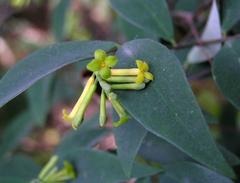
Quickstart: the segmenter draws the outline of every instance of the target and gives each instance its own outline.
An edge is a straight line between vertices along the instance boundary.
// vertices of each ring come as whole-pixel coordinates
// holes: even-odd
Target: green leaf
[[[230,179],[219,174],[202,166],[195,163],[187,162],[177,162],[179,163],[172,164],[164,167],[166,172],[166,175],[174,179],[178,182],[180,183],[188,181],[186,182],[190,183],[232,183],[232,181]]]
[[[147,85],[146,89],[139,91],[118,91],[119,98],[130,114],[148,130],[172,144],[174,145],[194,159],[216,171],[220,172],[231,177],[234,177],[234,173],[225,160],[217,148],[210,133],[203,116],[190,87],[185,77],[185,75],[177,58],[165,47],[157,42],[146,39],[142,39],[129,42],[123,45],[116,53],[119,59],[119,68],[130,68],[135,66],[135,60],[140,59],[146,61],[150,66],[150,70],[154,75],[155,79]]]
[[[51,21],[51,25],[52,31],[57,41],[60,41],[64,39],[65,33],[65,27],[66,13],[69,7],[71,1],[67,0],[60,0],[54,9],[52,14]]]
[[[14,118],[6,128],[3,133],[0,140],[0,157],[4,156],[5,154],[15,148],[24,136],[30,131],[31,127],[31,116],[29,112],[27,111],[24,112]]]
[[[222,153],[223,154],[225,158],[231,166],[235,166],[240,165],[240,161],[239,157],[238,157],[230,151],[225,148],[224,146],[220,145],[218,145],[219,148]]]
[[[26,180],[18,178],[6,177],[8,178],[3,177],[5,178],[0,177],[0,182],[7,183],[26,183]]]
[[[76,162],[76,167],[80,173],[78,179],[73,182],[90,183],[88,182],[95,183],[108,183],[121,182],[129,179],[124,173],[117,157],[109,153],[79,148],[71,149],[65,155],[61,155],[63,159],[68,159],[71,161]],[[162,170],[144,165],[138,163],[134,163],[133,170],[131,176],[137,178],[149,176],[157,173]]]
[[[87,61],[93,58],[94,51],[100,48],[108,51],[116,47],[115,43],[110,42],[98,41],[84,41],[80,42],[69,42],[57,44],[48,47],[42,50],[36,52],[30,55],[21,61],[6,73],[0,81],[0,106],[2,106],[10,100],[20,94],[37,81],[43,77],[61,68],[66,65],[79,61]]]
[[[148,132],[146,136],[143,141],[139,150],[139,155],[143,157],[148,160],[160,163],[161,164],[169,164],[178,161],[190,160],[191,158],[181,151],[171,144],[169,143],[165,140],[153,134]]]
[[[136,26],[155,35],[156,35],[169,41],[173,41],[174,39],[173,27],[171,18],[168,9],[167,4],[165,0],[150,0],[152,1],[144,0],[111,0],[112,7],[113,7],[116,12],[126,20]]]
[[[240,87],[240,44],[238,40],[231,45],[227,45],[227,43],[225,46],[219,53],[215,58],[213,62],[212,69],[213,77],[218,87],[223,94],[233,105],[239,109],[240,109],[240,94],[239,96]]]
[[[13,178],[19,180],[25,180],[25,182],[28,182],[33,179],[36,178],[40,170],[40,168],[33,160],[28,157],[24,155],[17,155],[11,158],[5,159],[0,162],[0,180],[2,179],[13,180]]]
[[[175,9],[178,11],[188,11],[192,12],[196,11],[202,1],[198,0],[178,0],[175,6]]]
[[[139,28],[132,24],[131,24],[119,16],[118,16],[116,21],[117,23],[117,27],[120,33],[121,32],[123,34],[126,40],[129,40],[143,38],[148,38],[152,39],[157,40],[157,37],[148,32],[144,31],[144,30]]]
[[[38,125],[43,125],[46,120],[47,114],[51,104],[50,95],[51,85],[53,80],[53,76],[51,74],[50,76],[43,79],[34,84],[28,91],[27,89],[27,96],[29,105],[29,109],[31,113],[33,121]]]
[[[147,133],[147,132],[136,120],[132,119],[131,119],[126,123],[117,128],[114,128],[114,132],[116,143],[118,148],[117,151],[117,155],[119,159],[124,171],[127,176],[130,176],[131,174],[132,167],[137,153],[143,140]]]
[[[223,12],[224,16],[223,17],[223,21],[222,28],[224,32],[226,32],[230,30],[240,19],[240,10],[239,12],[240,6],[240,1],[232,0],[225,0],[224,3],[223,8],[224,8]]]

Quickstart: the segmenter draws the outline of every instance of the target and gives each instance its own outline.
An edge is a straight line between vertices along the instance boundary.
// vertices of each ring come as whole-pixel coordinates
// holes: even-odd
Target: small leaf
[[[100,48],[106,51],[112,50],[116,46],[113,42],[95,41],[83,41],[81,42],[69,42],[57,44],[48,47],[42,50],[35,52],[24,59],[17,64],[6,73],[0,81],[0,107],[7,103],[7,102],[15,97],[24,91],[37,81],[47,75],[61,68],[66,65],[79,61],[85,62],[93,58],[94,51]]]
[[[184,182],[193,183],[233,183],[230,179],[219,174],[202,166],[195,163],[185,162],[179,162],[177,163],[165,166],[166,175],[172,178],[178,182],[180,183]]]
[[[144,0],[111,0],[112,7],[116,10],[117,13],[130,23],[142,29],[167,40],[169,41],[173,41],[174,39],[173,27],[171,18],[168,9],[167,4],[165,0],[150,0],[152,1]]]
[[[220,19],[218,9],[216,2],[216,0],[213,0],[212,6],[210,12],[208,20],[200,40],[203,41],[207,41],[211,40],[220,39],[222,38],[221,30]],[[190,63],[198,63],[206,61],[214,57],[218,52],[221,48],[221,43],[214,43],[216,44],[212,44],[205,46],[194,46],[190,51],[187,57],[187,61]]]
[[[239,12],[240,6],[240,1],[236,0],[225,0],[227,1],[223,1],[223,12],[224,16],[223,17],[223,21],[222,28],[225,33],[231,29],[240,19],[240,10]]]
[[[127,176],[130,176],[131,174],[132,167],[137,153],[144,138],[147,133],[147,132],[136,120],[132,119],[131,119],[126,123],[117,128],[114,128],[114,133],[118,149],[117,150],[117,155],[119,159],[124,171]]]
[[[149,65],[150,71],[154,76],[154,80],[148,84],[144,90],[138,91],[121,91],[117,92],[120,100],[130,114],[148,130],[158,136],[164,139],[184,152],[194,159],[218,172],[233,177],[234,173],[225,160],[217,148],[210,134],[204,118],[188,83],[179,61],[176,58],[167,48],[157,42],[145,39],[139,39],[124,44],[116,53],[119,59],[119,68],[132,68],[135,64],[135,60],[140,59],[146,61]]]
[[[218,87],[223,94],[236,108],[240,109],[240,78],[240,44],[238,40],[231,45],[227,45],[227,43],[225,46],[214,59],[212,70],[213,77]]]

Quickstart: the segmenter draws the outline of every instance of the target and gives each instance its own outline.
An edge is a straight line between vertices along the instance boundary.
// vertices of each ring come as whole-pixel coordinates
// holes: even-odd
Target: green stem
[[[129,84],[113,84],[111,85],[111,89],[122,90],[140,90],[144,88],[145,88],[145,83],[138,84],[136,83],[131,83]]]
[[[106,96],[104,92],[104,90],[101,91],[100,107],[100,111],[99,122],[101,127],[103,127],[105,125],[107,117],[106,110]]]
[[[117,97],[115,93],[109,93],[111,94],[107,94],[107,96],[112,105],[114,109],[117,113],[120,119],[118,121],[114,122],[113,121],[113,126],[116,127],[118,127],[128,121],[129,118],[125,110],[122,106],[120,102],[117,99]]]

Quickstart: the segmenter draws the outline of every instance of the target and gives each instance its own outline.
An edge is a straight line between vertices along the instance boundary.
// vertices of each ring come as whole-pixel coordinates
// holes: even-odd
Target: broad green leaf
[[[97,41],[84,41],[80,42],[69,42],[56,44],[36,52],[30,55],[21,61],[6,73],[0,81],[0,107],[7,103],[10,100],[18,95],[24,91],[37,81],[43,77],[61,68],[66,65],[79,61],[83,62],[92,59],[95,50],[100,48],[106,51],[109,51],[116,47],[116,44],[111,42]]]
[[[200,40],[203,41],[207,41],[211,40],[220,39],[222,38],[220,20],[219,13],[216,1],[217,0],[213,0],[212,6],[210,11],[208,19],[205,27]],[[214,57],[218,52],[221,48],[221,43],[214,43],[216,44],[212,44],[205,46],[194,46],[190,51],[187,57],[187,62],[194,64],[194,63],[198,63],[206,61]]]
[[[119,68],[127,68],[136,67],[135,62],[136,59],[140,59],[146,61],[150,66],[150,70],[154,75],[155,79],[147,85],[146,89],[139,91],[124,91],[118,92],[119,98],[130,114],[148,130],[172,144],[174,145],[194,159],[216,171],[221,172],[222,174],[234,177],[234,173],[225,160],[217,148],[210,133],[202,114],[182,69],[180,63],[174,55],[165,47],[157,42],[146,39],[142,39],[129,42],[123,45],[116,53],[119,59]]]
[[[54,9],[52,14],[51,21],[52,30],[55,37],[57,41],[60,41],[64,39],[65,33],[65,29],[66,13],[69,7],[69,5],[71,1],[67,0],[60,0]]]
[[[70,149],[69,152],[62,156],[63,159],[67,159],[71,161],[76,163],[76,168],[80,171],[78,179],[73,182],[90,183],[115,183],[130,179],[125,174],[122,169],[120,162],[116,156],[109,153],[97,151],[78,148]],[[132,172],[131,177],[139,178],[149,176],[157,173],[162,170],[144,165],[138,163],[134,163]]]
[[[223,94],[233,105],[239,109],[240,109],[240,78],[240,42],[236,41],[231,45],[226,44],[225,46],[219,53],[215,58],[213,62],[212,71],[213,77],[218,87]]]
[[[144,0],[111,0],[111,2],[112,6],[117,13],[130,23],[138,27],[155,35],[165,39],[169,41],[173,41],[174,39],[173,27],[171,18],[168,9],[167,4],[165,0],[150,0],[152,1]]]
[[[174,179],[178,182],[180,183],[184,182],[193,183],[232,183],[232,181],[228,178],[221,175],[217,173],[202,166],[195,163],[187,162],[177,162],[179,163],[172,164],[164,167],[166,172],[166,175]]]
[[[51,94],[50,90],[52,89],[51,86],[53,80],[53,76],[51,75],[41,80],[36,83],[28,90],[27,91],[27,96],[29,107],[29,109],[31,113],[33,121],[38,125],[43,125],[46,119],[47,115],[49,109],[51,104],[50,95]]]
[[[224,3],[223,7],[223,21],[222,28],[224,32],[226,32],[230,30],[240,19],[240,10],[239,12],[240,6],[240,1],[236,0],[227,0],[222,2]]]
[[[114,133],[116,141],[117,147],[117,155],[123,168],[123,169],[127,176],[130,176],[131,174],[132,167],[137,153],[144,138],[147,133],[146,129],[141,126],[136,120],[132,119],[131,119],[126,123],[124,124],[119,127],[114,129]]]
[[[3,179],[10,180],[12,179],[25,180],[25,182],[28,182],[33,179],[36,178],[40,170],[40,168],[33,160],[28,157],[24,155],[17,155],[11,158],[5,159],[0,162],[0,180]]]
[[[14,118],[6,128],[2,134],[0,140],[0,158],[5,155],[8,151],[10,151],[14,149],[25,135],[30,131],[31,127],[31,116],[29,112],[27,111],[24,112]]]
[[[58,145],[57,150],[56,150],[58,154],[63,154],[70,149],[72,149],[78,147],[82,147],[89,148],[94,145],[95,145],[98,140],[99,142],[99,139],[109,133],[109,130],[103,128],[99,128],[98,120],[98,116],[96,116],[91,119],[84,122],[79,129],[79,130],[70,132],[64,136],[62,142]]]

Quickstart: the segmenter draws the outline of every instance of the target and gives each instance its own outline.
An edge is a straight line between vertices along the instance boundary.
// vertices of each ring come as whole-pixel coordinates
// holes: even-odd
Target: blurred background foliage
[[[77,132],[72,132],[71,125],[63,121],[61,117],[61,111],[63,107],[71,108],[82,90],[82,86],[89,75],[80,62],[69,66],[41,80],[25,92],[0,109],[0,178],[7,166],[6,162],[10,158],[12,163],[11,170],[19,162],[32,164],[32,159],[37,163],[29,169],[28,174],[20,173],[23,181],[36,174],[39,169],[39,165],[43,165],[49,158],[53,152],[63,152],[75,147],[92,148],[115,153],[117,148],[115,142],[110,123],[103,129],[98,129],[96,116],[98,112],[99,95],[95,95],[93,101],[88,109],[86,118],[88,122]],[[61,41],[82,40],[110,40],[119,43],[138,38],[148,38],[161,41],[171,48],[170,44],[160,39],[156,36],[129,23],[113,11],[108,0],[15,0],[5,1],[0,2],[0,76],[24,57],[33,51]],[[216,140],[233,153],[240,157],[240,112],[225,99],[216,87],[211,76],[211,70],[209,61],[189,66],[186,71],[187,76],[212,132]],[[194,37],[194,30],[202,30],[207,20],[212,0],[169,0],[168,3],[173,20],[176,40],[186,42]],[[143,156],[158,162],[171,162],[173,157],[179,160],[190,159],[163,140],[154,140],[155,136],[148,134],[140,149],[139,158]],[[190,48],[173,49],[180,61],[184,64]],[[240,32],[240,21],[227,33],[233,35]],[[236,158],[233,162],[235,170],[240,174],[239,160],[232,154]],[[173,182],[168,176],[163,176],[160,180]],[[220,16],[223,16],[222,8],[223,4],[220,0]],[[140,179],[139,182],[149,182],[149,179]],[[186,168],[191,169],[191,165],[185,164]],[[157,178],[152,176],[151,181]],[[28,172],[27,165],[24,169]],[[169,170],[175,171],[169,166]],[[111,114],[108,119],[111,121]],[[150,143],[154,148],[149,147]]]

